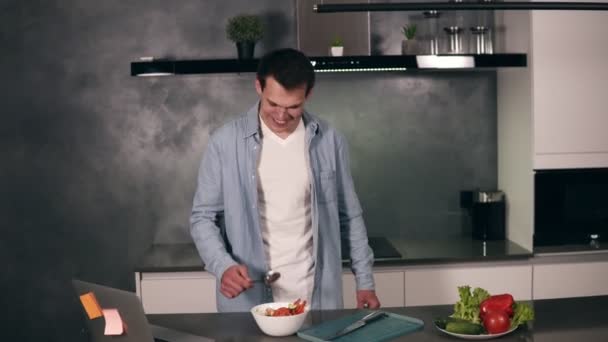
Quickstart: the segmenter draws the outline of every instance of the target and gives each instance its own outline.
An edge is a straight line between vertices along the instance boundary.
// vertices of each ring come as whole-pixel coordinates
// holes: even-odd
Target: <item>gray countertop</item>
[[[532,252],[511,241],[489,241],[485,243],[481,241],[468,239],[434,240],[412,240],[400,238],[387,238],[391,245],[400,253],[402,257],[378,258],[374,261],[376,266],[391,265],[411,265],[433,263],[483,261],[511,260],[524,259],[532,257]],[[135,268],[135,272],[175,272],[204,271],[204,266],[193,243],[188,244],[158,244],[152,245]],[[344,265],[348,266],[348,261],[344,259]]]
[[[520,327],[512,333],[501,337],[498,341],[523,341],[548,342],[583,341],[587,342],[602,341],[608,341],[608,296],[542,300],[533,301],[536,317],[535,321]],[[232,313],[148,315],[150,323],[164,326],[221,341],[302,341],[295,336],[276,338],[264,335],[259,329],[250,313]],[[456,341],[457,339],[443,334],[434,327],[433,320],[438,317],[446,316],[452,313],[454,307],[443,305],[384,309],[387,311],[418,318],[424,321],[425,325],[423,330],[397,338],[395,341]],[[339,318],[354,313],[356,310],[334,310],[332,311],[320,311],[311,313],[304,327],[319,324],[325,321]]]

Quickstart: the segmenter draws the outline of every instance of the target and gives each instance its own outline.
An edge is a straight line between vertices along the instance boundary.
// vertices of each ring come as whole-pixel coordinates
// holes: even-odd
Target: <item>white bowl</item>
[[[267,303],[258,305],[252,308],[251,312],[259,328],[266,334],[272,336],[286,336],[295,334],[301,327],[305,321],[309,311],[308,304],[305,308],[303,313],[290,316],[269,316],[265,315],[266,308],[277,309],[281,307],[287,307],[290,302],[275,302],[271,303]]]

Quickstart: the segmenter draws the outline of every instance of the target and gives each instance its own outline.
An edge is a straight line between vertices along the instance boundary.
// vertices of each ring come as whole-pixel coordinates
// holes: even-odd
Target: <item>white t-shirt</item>
[[[266,255],[270,269],[280,272],[281,276],[272,286],[274,301],[284,301],[291,302],[299,298],[311,302],[314,279],[314,262],[312,254],[311,187],[305,137],[305,129],[302,119],[294,132],[284,139],[278,136],[265,125],[261,117],[262,143],[258,167],[258,201],[262,232]]]

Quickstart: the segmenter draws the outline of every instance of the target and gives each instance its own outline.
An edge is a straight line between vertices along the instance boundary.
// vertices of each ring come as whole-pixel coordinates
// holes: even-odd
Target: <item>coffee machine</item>
[[[473,239],[486,241],[489,240],[505,240],[505,213],[506,209],[505,196],[504,192],[498,190],[486,191],[472,190],[470,191],[461,191],[460,196],[460,207],[466,211],[467,221],[472,233]]]

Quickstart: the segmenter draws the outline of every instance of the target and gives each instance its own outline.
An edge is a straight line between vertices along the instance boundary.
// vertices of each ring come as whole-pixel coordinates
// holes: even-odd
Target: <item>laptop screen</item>
[[[126,333],[121,335],[115,336],[105,335],[105,321],[104,317],[100,317],[93,319],[89,319],[84,308],[82,309],[92,342],[103,342],[107,341],[118,342],[153,342],[154,340],[148,324],[148,322],[139,299],[134,293],[83,281],[77,280],[73,280],[73,285],[76,291],[77,297],[92,291],[102,309],[117,309],[121,318],[126,325]]]
[[[77,296],[74,296],[80,303],[79,296],[87,293],[93,292],[97,301],[102,309],[117,309],[123,321],[127,326],[126,334],[115,336],[109,336],[104,334],[105,326],[105,321],[104,317],[89,319],[83,306],[79,304],[83,316],[92,342],[103,342],[107,341],[116,342],[123,342],[127,341],[142,342],[150,341],[161,342],[208,342],[213,340],[207,338],[160,326],[154,325],[149,325],[140,300],[135,293],[131,292],[74,279],[72,282]]]

